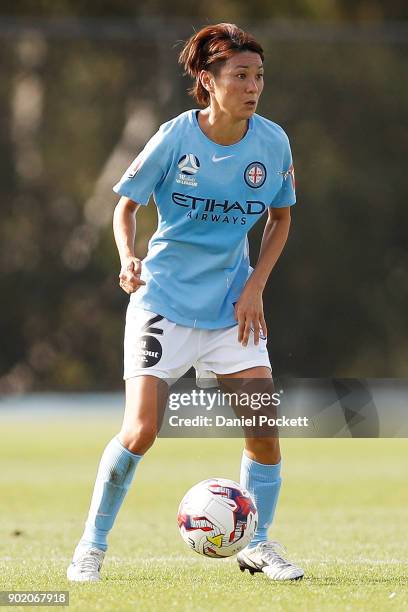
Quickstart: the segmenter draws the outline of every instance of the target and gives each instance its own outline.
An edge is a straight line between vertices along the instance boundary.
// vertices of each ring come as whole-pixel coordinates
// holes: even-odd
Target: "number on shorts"
[[[160,315],[156,315],[147,321],[142,328],[141,332],[151,333],[149,334],[163,335],[163,330],[159,328],[151,327],[154,324],[162,320],[164,317]]]

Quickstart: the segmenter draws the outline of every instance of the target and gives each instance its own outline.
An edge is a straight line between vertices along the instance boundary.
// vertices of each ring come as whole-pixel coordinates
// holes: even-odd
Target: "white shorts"
[[[177,324],[162,316],[135,306],[130,303],[127,310],[124,344],[124,379],[147,374],[175,381],[182,376],[193,366],[196,372],[198,386],[211,386],[210,381],[216,382],[215,374],[227,374],[258,366],[264,366],[271,369],[265,338],[260,338],[258,346],[254,345],[254,335],[252,330],[246,348],[238,340],[238,326],[218,329],[201,329],[188,327]]]

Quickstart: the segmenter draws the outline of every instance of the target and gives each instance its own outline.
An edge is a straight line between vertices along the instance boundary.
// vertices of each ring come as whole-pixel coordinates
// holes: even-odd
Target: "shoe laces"
[[[86,551],[80,556],[76,563],[80,568],[84,572],[98,572],[100,568],[103,558],[103,552],[98,550],[94,548]]]
[[[259,545],[261,549],[262,553],[262,557],[269,563],[277,564],[281,568],[292,567],[292,564],[283,558],[278,552],[278,549],[286,554],[286,549],[279,543],[275,541],[266,541],[268,542],[263,542]]]

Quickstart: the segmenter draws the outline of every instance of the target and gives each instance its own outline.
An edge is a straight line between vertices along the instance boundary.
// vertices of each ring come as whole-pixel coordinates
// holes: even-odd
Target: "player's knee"
[[[264,438],[260,437],[258,438],[252,438],[247,441],[247,449],[250,455],[255,461],[260,460],[261,463],[267,463],[274,464],[279,462],[280,456],[279,438],[272,437]]]
[[[131,428],[122,428],[119,438],[124,447],[136,454],[144,454],[153,444],[157,434],[156,428],[153,424],[148,423],[144,424],[139,424]]]
[[[278,438],[270,437],[266,438],[259,437],[261,438],[256,438],[252,443],[257,449],[265,451],[271,451],[271,452],[276,450],[276,448],[279,448],[279,440]]]

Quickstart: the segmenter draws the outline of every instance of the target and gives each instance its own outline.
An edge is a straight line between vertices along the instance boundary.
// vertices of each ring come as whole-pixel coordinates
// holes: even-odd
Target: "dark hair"
[[[258,53],[263,61],[264,53],[261,46],[252,35],[239,28],[234,24],[226,23],[206,26],[192,36],[185,44],[179,56],[179,63],[184,66],[185,73],[195,79],[195,85],[189,90],[189,94],[193,96],[199,104],[205,106],[209,103],[210,97],[208,92],[201,83],[199,76],[201,70],[210,70],[215,74],[220,66],[237,52],[248,51]]]

